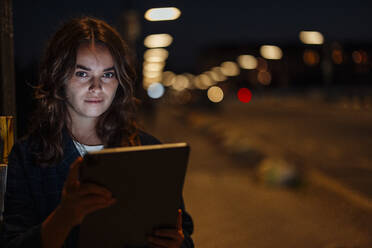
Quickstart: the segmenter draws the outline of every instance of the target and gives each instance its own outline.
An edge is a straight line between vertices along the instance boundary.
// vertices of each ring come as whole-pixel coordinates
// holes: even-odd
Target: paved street
[[[370,117],[353,113],[339,114],[332,110],[317,111],[313,108],[295,103],[257,102],[250,105],[228,104],[221,111],[208,112],[196,110],[184,110],[180,107],[158,106],[156,118],[145,123],[146,129],[166,143],[184,141],[190,143],[192,149],[188,171],[184,189],[184,196],[188,211],[192,214],[195,224],[194,239],[197,247],[205,248],[218,247],[318,247],[325,248],[372,247],[372,212],[369,208],[369,188],[363,188],[371,182],[368,166],[369,156],[366,145],[371,144],[367,134]],[[257,166],[242,155],[252,150],[258,151],[267,157],[282,157],[299,167],[303,167],[303,184],[298,188],[271,187],[257,179]],[[351,158],[352,164],[357,170],[349,170],[347,163],[342,161],[347,158]],[[314,177],[319,180],[308,180],[310,168],[316,168]],[[241,139],[239,152],[234,154],[234,143]],[[355,132],[357,136],[349,129],[349,125],[362,125]],[[358,183],[359,170],[363,170],[365,181]],[[341,137],[337,137],[337,132],[346,133]],[[330,157],[335,159],[333,163],[328,163]],[[344,149],[349,150],[349,154],[344,154]],[[350,139],[358,142],[350,144]],[[324,144],[330,149],[325,151]],[[314,158],[308,160],[302,156]],[[334,115],[341,116],[338,120]],[[301,150],[305,152],[293,153]]]
[[[335,180],[356,193],[372,199],[372,155],[371,151],[372,143],[372,112],[368,110],[345,109],[335,104],[325,104],[320,102],[295,99],[284,100],[278,99],[259,99],[249,104],[241,104],[236,101],[222,105],[222,109],[216,113],[195,112],[191,113],[191,123],[198,126],[202,121],[204,126],[209,124],[211,136],[219,137],[225,147],[229,148],[231,143],[237,143],[244,148],[257,150],[268,156],[283,157],[303,169],[316,171]]]

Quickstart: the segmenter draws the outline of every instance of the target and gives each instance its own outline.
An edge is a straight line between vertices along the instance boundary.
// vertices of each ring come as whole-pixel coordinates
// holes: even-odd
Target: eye
[[[106,78],[111,78],[115,77],[115,73],[113,72],[107,72],[103,74],[103,77]]]
[[[82,71],[79,71],[75,72],[75,75],[78,77],[87,77],[88,75],[86,72]]]

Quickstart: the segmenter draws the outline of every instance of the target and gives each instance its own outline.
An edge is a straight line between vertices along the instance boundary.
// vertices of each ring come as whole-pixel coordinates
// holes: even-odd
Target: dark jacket
[[[7,181],[7,185],[4,202],[4,215],[0,237],[1,247],[8,248],[17,248],[42,247],[41,242],[41,224],[59,204],[64,183],[69,171],[69,167],[77,158],[79,154],[69,134],[65,130],[63,139],[64,149],[64,154],[61,162],[50,167],[43,168],[35,164],[33,153],[33,146],[30,138],[17,142],[14,146],[9,156]],[[189,214],[185,211],[183,201],[180,207],[183,212],[183,229],[185,236],[185,240],[181,247],[194,247],[193,242],[190,236],[193,231],[193,223]],[[73,248],[77,247],[79,231],[79,226],[73,228],[66,240],[63,247],[69,248]],[[155,138],[141,131],[140,135],[141,145],[159,144],[160,142]]]

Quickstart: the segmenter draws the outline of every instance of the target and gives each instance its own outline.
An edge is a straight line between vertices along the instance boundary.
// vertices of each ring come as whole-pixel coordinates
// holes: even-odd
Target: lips
[[[90,103],[99,103],[103,102],[103,99],[86,99],[85,102]]]

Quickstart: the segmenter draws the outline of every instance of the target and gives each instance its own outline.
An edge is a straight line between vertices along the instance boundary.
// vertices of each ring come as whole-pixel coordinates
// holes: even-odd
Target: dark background
[[[326,44],[338,43],[349,47],[349,54],[355,49],[370,47],[372,40],[372,20],[371,16],[372,5],[371,1],[314,1],[308,2],[286,1],[241,1],[233,0],[227,1],[217,0],[212,2],[208,1],[123,1],[117,0],[95,1],[74,1],[70,0],[58,1],[37,0],[35,1],[14,1],[13,5],[14,15],[14,32],[18,125],[19,135],[24,134],[27,127],[27,122],[32,106],[32,86],[37,83],[37,71],[39,60],[48,38],[57,30],[61,23],[69,18],[87,15],[103,19],[122,31],[126,28],[122,17],[130,10],[136,11],[140,25],[140,34],[136,42],[136,53],[140,66],[144,49],[143,42],[145,36],[155,33],[170,33],[174,39],[172,45],[167,48],[170,54],[165,69],[180,73],[201,73],[209,67],[217,65],[225,60],[230,60],[245,52],[253,52],[257,57],[259,45],[272,44],[281,46],[288,58],[296,56],[300,58],[303,48],[298,36],[300,30],[318,30],[324,35]],[[312,86],[318,87],[323,85],[320,67],[309,71],[296,67],[298,63],[296,59],[282,61],[290,65],[294,64],[291,76],[287,76],[293,85],[307,88]],[[148,8],[174,6],[180,9],[182,13],[180,18],[174,21],[150,22],[143,18],[145,12]],[[350,64],[345,70],[345,66],[338,68],[339,71],[349,73],[346,75],[340,74],[342,79],[355,78]],[[365,84],[370,81],[370,72],[367,76],[354,79]],[[232,80],[236,85],[240,85],[245,79],[239,78]],[[281,84],[273,82],[272,87],[281,88]],[[146,94],[141,93],[140,98],[146,98]],[[137,83],[139,89],[141,84],[139,79]],[[344,82],[334,84],[346,84]]]

